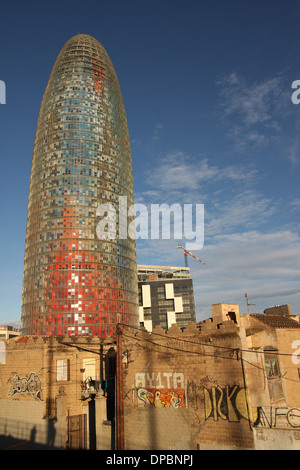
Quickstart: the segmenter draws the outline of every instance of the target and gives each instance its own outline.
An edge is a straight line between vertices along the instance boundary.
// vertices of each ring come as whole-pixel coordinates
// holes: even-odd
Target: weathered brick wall
[[[105,363],[101,369],[100,362],[112,345],[109,339],[102,346],[98,337],[92,338],[19,337],[1,342],[0,379],[0,435],[6,436],[10,435],[16,439],[32,440],[33,435],[35,442],[47,444],[50,434],[55,435],[55,446],[65,447],[68,438],[67,433],[67,420],[68,416],[87,414],[87,442],[88,440],[88,400],[82,400],[82,386],[84,361],[96,360],[97,377],[100,381],[100,370],[103,370],[103,378],[105,378]],[[57,360],[68,360],[68,380],[57,380]],[[97,412],[99,419],[98,426],[105,418],[105,408],[102,403]],[[98,393],[102,396],[102,390]],[[55,420],[49,419],[55,417]]]
[[[43,403],[43,414],[47,416],[47,399],[52,399],[58,397],[62,398],[66,402],[64,411],[68,408],[72,409],[72,413],[76,414],[82,411],[81,390],[82,373],[80,371],[82,367],[82,358],[96,358],[99,363],[99,339],[96,340],[96,345],[86,343],[82,345],[77,340],[65,338],[59,341],[53,337],[21,337],[6,341],[6,353],[5,364],[0,364],[1,383],[0,392],[0,398],[5,399],[28,401],[39,401]],[[68,360],[69,371],[68,372],[68,381],[57,381],[57,360],[60,359]],[[92,352],[93,347],[98,355]],[[68,347],[65,343],[69,344],[74,347]],[[80,351],[80,345],[84,347]],[[98,363],[98,370],[101,368]],[[90,348],[91,352],[87,349]]]
[[[240,350],[245,348],[245,339],[240,328],[229,320],[216,327],[210,320],[201,325],[201,333],[195,324],[191,324],[182,332],[175,325],[166,333],[159,326],[150,334],[145,329],[134,330],[124,326],[122,337],[123,359],[123,381],[125,449],[224,449],[243,449],[257,447],[275,448],[292,441],[291,448],[299,448],[300,436],[298,363],[292,355],[299,347],[298,332],[281,330],[277,335],[278,347],[283,354],[280,364],[284,382],[285,401],[271,407],[263,365],[263,356],[255,352],[243,352],[243,364],[240,358]],[[105,358],[110,350],[116,350],[116,344],[110,339],[103,341],[98,338],[20,337],[0,342],[0,435],[10,435],[20,439],[30,439],[34,430],[36,442],[48,442],[50,424],[54,424],[56,433],[55,445],[65,447],[67,438],[67,416],[86,415],[88,433],[89,399],[82,400],[81,385],[85,361],[95,360],[98,377],[105,379]],[[107,398],[100,389],[95,405],[97,449],[111,449],[113,439],[111,422],[107,420],[106,410]],[[67,381],[57,381],[56,365],[58,359],[67,359],[69,364],[69,376]],[[54,400],[55,410],[47,407],[47,398]],[[268,331],[267,343],[259,341],[253,345],[270,344],[271,337]],[[54,410],[56,414],[55,422],[46,419]],[[246,402],[245,382],[249,398]]]
[[[233,349],[241,347],[237,327],[230,321],[218,328],[208,322],[200,333],[194,324],[190,324],[183,332],[174,326],[165,334],[163,330],[157,327],[151,334],[145,331],[135,332],[126,327],[123,332],[123,353],[127,351],[127,360],[124,364],[124,407],[125,449],[161,449],[232,448],[253,448],[253,434],[251,430],[241,363]]]

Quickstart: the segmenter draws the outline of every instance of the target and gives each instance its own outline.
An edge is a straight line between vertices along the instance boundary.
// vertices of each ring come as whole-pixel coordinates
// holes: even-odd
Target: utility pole
[[[124,415],[123,392],[123,378],[122,355],[122,330],[120,324],[121,323],[117,323],[116,329],[117,339],[117,355],[116,386],[117,398],[116,402],[117,426],[117,450],[124,450]]]
[[[243,359],[242,350],[238,349],[236,349],[237,361],[241,360],[241,364],[243,380],[244,384],[245,395],[245,399],[247,410],[248,418],[248,422],[250,430],[252,430],[251,424],[250,409],[249,411],[248,397],[246,380],[245,375],[244,363]]]

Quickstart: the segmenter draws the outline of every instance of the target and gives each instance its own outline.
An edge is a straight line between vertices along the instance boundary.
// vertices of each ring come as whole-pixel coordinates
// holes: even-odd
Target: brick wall
[[[136,332],[125,327],[123,332],[124,378],[124,407],[125,449],[187,449],[191,450],[199,448],[253,448],[253,434],[250,428],[251,420],[248,413],[241,362],[232,349],[241,347],[237,326],[232,322],[227,322],[218,328],[208,322],[200,332],[192,322],[183,332],[174,325],[166,334],[159,326],[150,334],[144,330]]]
[[[105,355],[114,343],[109,339],[101,343],[99,338],[39,337],[19,337],[1,342],[0,379],[0,436],[9,436],[21,440],[31,440],[43,444],[49,443],[51,437],[55,436],[55,443],[51,438],[51,445],[57,447],[66,447],[68,443],[68,416],[86,415],[86,441],[89,446],[89,394],[83,397],[82,386],[84,381],[86,364],[95,363],[96,378],[99,382],[105,378]],[[96,410],[98,434],[109,435],[112,433],[106,429],[101,430],[102,423],[106,418],[106,398],[102,397],[103,393],[100,389],[97,395],[98,410]],[[67,366],[67,370],[58,375],[58,363],[62,359]],[[110,448],[110,441],[107,437],[107,448]]]

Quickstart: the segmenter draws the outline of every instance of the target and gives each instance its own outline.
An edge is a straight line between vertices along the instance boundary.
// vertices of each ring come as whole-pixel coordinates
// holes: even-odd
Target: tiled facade
[[[62,49],[54,65],[43,97],[37,125],[32,161],[29,196],[24,265],[22,304],[22,335],[113,335],[116,321],[138,325],[137,277],[135,240],[129,237],[119,237],[120,217],[119,196],[126,197],[128,208],[133,204],[133,186],[131,154],[126,114],[116,73],[107,53],[98,41],[87,35],[77,35],[70,39]],[[109,213],[99,213],[99,205],[107,204],[115,210],[109,220]],[[103,231],[99,232],[99,224],[104,214],[109,221]],[[114,228],[117,235],[114,239]]]

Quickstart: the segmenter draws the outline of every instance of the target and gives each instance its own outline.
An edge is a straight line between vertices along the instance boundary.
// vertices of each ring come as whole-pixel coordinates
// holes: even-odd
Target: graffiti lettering
[[[267,408],[259,407],[258,410],[258,419],[254,426],[273,428],[281,428],[285,427],[300,428],[300,408],[276,407],[271,407]]]
[[[257,418],[257,409],[248,407],[246,393],[245,389],[236,385],[232,387],[227,386],[224,388],[217,386],[210,389],[204,388],[205,412],[205,420],[212,418],[215,422],[220,418],[223,420],[227,420],[230,422],[239,422],[241,418],[249,420],[252,422],[256,422]]]
[[[157,372],[159,373],[149,372],[145,373],[135,373],[135,384],[136,388],[142,388],[171,389],[184,388],[184,375],[181,373],[169,373],[163,372],[165,373]]]
[[[184,408],[184,389],[173,389],[175,390],[163,389],[159,390],[155,389],[151,389],[140,388],[138,391],[138,404],[145,407],[166,408]]]
[[[26,393],[42,401],[41,394],[42,390],[41,385],[41,381],[35,373],[31,373],[28,379],[24,377],[20,378],[17,374],[11,379],[11,385],[8,393],[9,397],[19,393]]]
[[[204,388],[205,420],[212,418],[215,422],[220,419],[232,422],[238,422],[243,418],[248,420],[252,423],[254,427],[277,428],[300,428],[300,408],[296,407],[292,408],[286,407],[251,407],[247,402],[247,395],[245,389],[236,385],[232,387],[228,386],[222,388],[217,386],[210,389]]]

